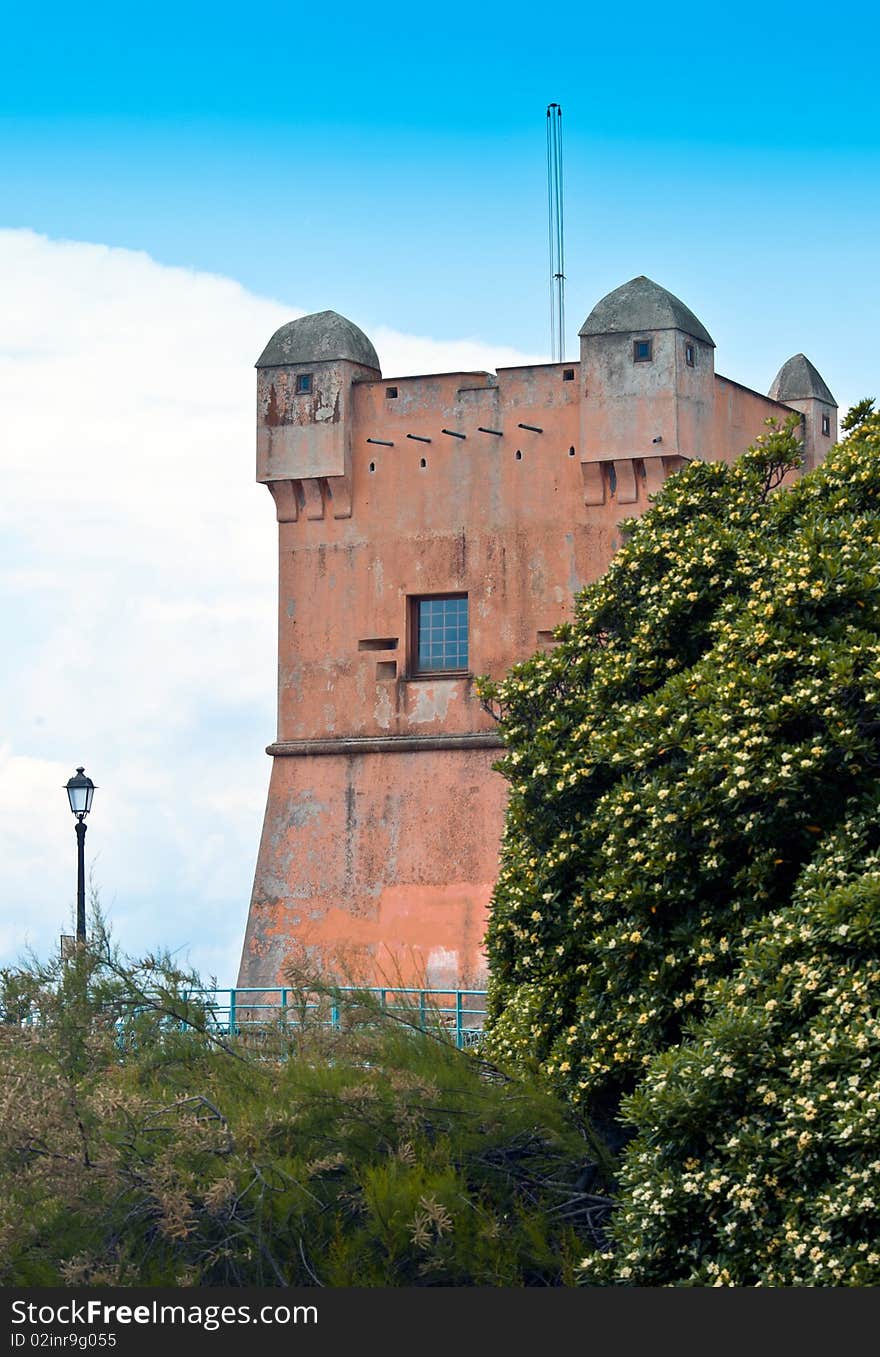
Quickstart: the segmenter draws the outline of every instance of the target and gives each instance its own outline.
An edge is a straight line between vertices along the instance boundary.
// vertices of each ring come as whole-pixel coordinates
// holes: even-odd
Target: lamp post
[[[84,842],[86,830],[85,819],[91,808],[95,785],[90,778],[86,776],[82,767],[78,767],[75,775],[68,780],[66,787],[71,810],[76,818],[75,828],[78,844],[77,909],[76,938],[78,946],[86,941]]]

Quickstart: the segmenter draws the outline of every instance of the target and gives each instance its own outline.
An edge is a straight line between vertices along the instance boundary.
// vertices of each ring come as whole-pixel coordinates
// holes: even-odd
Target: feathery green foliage
[[[586,1246],[600,1243],[608,1202],[601,1194],[598,1152],[583,1125],[558,1099],[507,1077],[483,1060],[354,999],[342,1033],[322,1025],[282,1027],[232,1039],[212,1032],[209,1012],[185,997],[199,982],[160,957],[127,964],[99,939],[66,964],[17,968],[0,975],[0,1278],[5,1285],[112,1284],[116,1285],[487,1286],[572,1285]]]

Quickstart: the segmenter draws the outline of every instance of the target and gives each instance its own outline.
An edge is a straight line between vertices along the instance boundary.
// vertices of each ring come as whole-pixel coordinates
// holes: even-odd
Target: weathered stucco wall
[[[769,417],[781,424],[794,412],[792,408],[717,374],[715,384],[714,416],[712,438],[715,459],[731,461],[738,457],[766,431],[765,422]]]
[[[498,750],[478,749],[275,757],[260,855],[260,878],[249,920],[245,948],[248,983],[277,983],[294,937],[311,953],[323,954],[337,975],[387,984],[480,989],[486,980],[481,947],[489,898],[494,883],[505,792],[503,780],[490,769]]]

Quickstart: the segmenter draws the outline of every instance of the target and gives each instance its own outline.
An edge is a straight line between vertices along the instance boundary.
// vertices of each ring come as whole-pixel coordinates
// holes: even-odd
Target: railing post
[[[463,1018],[462,995],[461,990],[456,990],[456,1026],[457,1040],[456,1042],[458,1050],[463,1048]]]
[[[235,1035],[236,1029],[236,989],[229,990],[230,997],[229,1010],[229,1035]]]
[[[425,990],[420,990],[419,996],[420,1029],[427,1032],[427,1008]]]
[[[281,1019],[282,1025],[286,1027],[287,1021],[287,998],[288,992],[286,988],[282,988],[281,993]]]

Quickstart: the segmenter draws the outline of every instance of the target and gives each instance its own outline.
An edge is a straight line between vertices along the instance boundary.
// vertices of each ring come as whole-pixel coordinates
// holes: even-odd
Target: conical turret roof
[[[612,333],[634,333],[670,329],[676,329],[714,347],[714,342],[706,329],[694,314],[681,300],[652,280],[643,275],[631,280],[608,294],[597,303],[579,331],[580,336],[598,335]]]
[[[768,393],[771,398],[784,403],[799,400],[815,398],[836,406],[836,402],[826,383],[810,360],[802,353],[798,353],[787,360],[780,369],[773,382]]]
[[[339,360],[348,360],[380,371],[380,364],[374,347],[362,330],[347,318],[331,310],[307,315],[286,323],[275,332],[257,362],[257,368]]]

